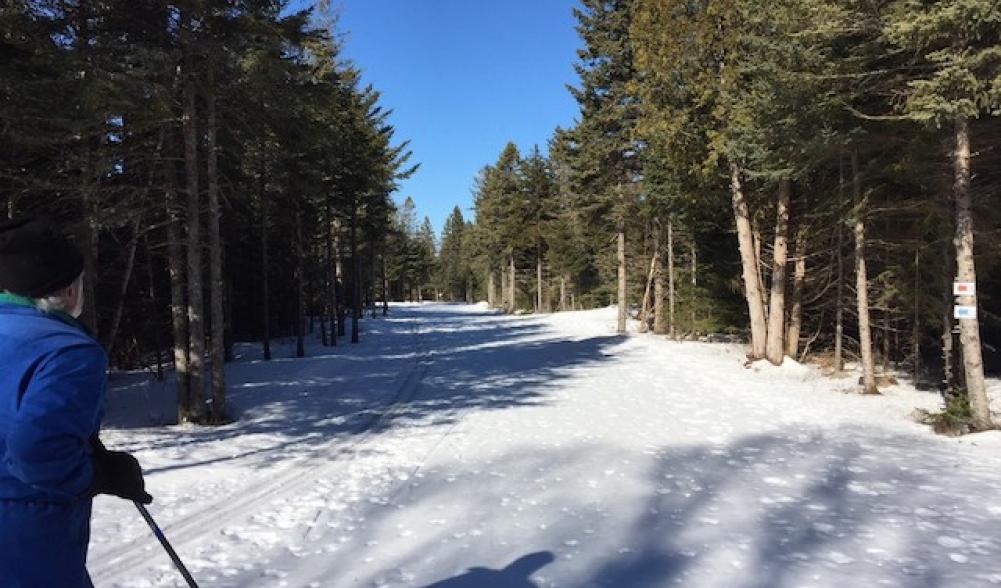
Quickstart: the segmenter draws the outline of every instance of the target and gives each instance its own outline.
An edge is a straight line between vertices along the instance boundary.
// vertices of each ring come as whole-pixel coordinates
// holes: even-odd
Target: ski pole
[[[144,505],[138,502],[133,502],[144,519],[147,523],[169,556],[175,566],[186,581],[190,588],[198,588],[197,584],[161,530]]]

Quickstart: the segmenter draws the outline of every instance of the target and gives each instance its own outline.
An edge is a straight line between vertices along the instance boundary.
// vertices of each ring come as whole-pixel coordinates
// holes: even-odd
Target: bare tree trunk
[[[764,320],[766,326],[768,322],[769,301],[768,296],[770,291],[765,287],[766,281],[764,275],[765,262],[762,253],[763,239],[760,228],[752,214],[751,219],[751,224],[754,246],[754,253],[757,272],[758,283],[760,287]]]
[[[786,343],[786,354],[794,359],[798,357],[800,335],[802,326],[802,302],[807,268],[806,264],[808,227],[801,221],[796,239],[794,267],[794,278],[792,288],[792,299]]]
[[[209,212],[208,217],[210,263],[210,299],[211,331],[212,393],[211,420],[213,424],[222,424],[226,421],[225,344],[225,314],[223,294],[225,287],[222,256],[221,213],[219,194],[216,97],[214,85],[214,75],[210,69],[206,93],[207,125],[206,132],[208,199]]]
[[[270,270],[268,225],[269,221],[267,195],[264,189],[265,181],[264,177],[265,171],[262,151],[261,156],[261,168],[259,172],[258,185],[260,212],[261,216],[259,228],[260,232],[259,236],[261,249],[261,292],[262,296],[261,309],[263,331],[262,335],[263,355],[265,360],[272,360],[270,340],[270,282],[269,278]],[[263,150],[263,145],[258,146]]]
[[[669,324],[666,314],[667,306],[665,306],[667,286],[665,279],[666,274],[664,264],[663,256],[658,255],[655,261],[654,276],[653,308],[654,320],[653,332],[658,335],[664,335],[668,333]],[[658,227],[656,239],[659,243],[660,239],[659,228]],[[667,256],[670,257],[670,251]]]
[[[885,373],[889,370],[891,355],[891,341],[890,316],[891,310],[889,306],[882,311],[882,345],[881,370]]]
[[[751,351],[749,355],[751,359],[759,359],[765,357],[766,350],[767,328],[762,297],[762,288],[758,271],[758,261],[750,219],[749,209],[742,189],[739,169],[735,163],[730,163],[732,200],[742,265],[745,296],[748,307],[751,326]]]
[[[517,309],[517,292],[516,288],[517,284],[515,259],[512,251],[509,258],[510,268],[509,286],[510,290],[509,295],[509,312],[514,313]]]
[[[691,276],[692,294],[690,303],[691,305],[690,311],[691,329],[694,334],[697,330],[697,317],[696,312],[698,297],[698,256],[697,245],[694,235],[691,240]]]
[[[921,365],[920,340],[921,328],[920,301],[921,297],[920,278],[920,249],[916,249],[914,264],[915,270],[913,311],[912,332],[912,360],[913,382],[916,386],[920,382]]]
[[[835,306],[834,335],[834,373],[841,373],[845,368],[844,344],[845,334],[845,295],[844,291],[845,281],[844,234],[840,219],[838,225],[838,247],[835,253],[838,270],[838,281],[835,290],[836,301]],[[838,183],[838,194],[843,199],[845,180],[845,175],[842,163],[839,159],[838,167],[839,178]]]
[[[377,253],[375,243],[370,241],[369,246],[369,257],[368,262],[369,272],[369,277],[368,288],[366,288],[366,297],[371,318],[377,318],[376,296],[377,280],[376,281],[377,273],[376,269],[377,265]]]
[[[389,312],[389,292],[390,288],[387,267],[387,263],[385,255],[383,255],[381,262],[382,291],[383,313],[382,311],[383,316],[388,316]]]
[[[775,235],[773,247],[771,279],[767,319],[768,323],[766,353],[767,359],[775,365],[781,365],[784,359],[785,349],[786,324],[785,299],[787,286],[788,240],[792,184],[790,179],[782,179],[779,183],[776,209],[777,213]]]
[[[487,271],[487,286],[488,306],[491,308],[496,308],[497,304],[497,298],[495,278],[495,273],[492,268]]]
[[[956,230],[955,241],[957,277],[958,281],[976,283],[976,272],[974,252],[974,230],[972,213],[970,132],[967,119],[961,117],[956,120],[955,129],[956,147],[953,156],[955,181],[954,186],[954,196],[956,204]],[[978,317],[959,319],[960,339],[962,347],[966,387],[973,418],[973,427],[979,431],[994,428],[990,411],[990,406],[986,391]],[[977,306],[976,296],[966,295],[958,298],[959,305]]]
[[[626,333],[628,305],[626,245],[625,223],[620,219],[617,236],[617,271],[618,277],[617,300],[618,310],[616,331],[620,334]]]
[[[305,357],[304,334],[303,330],[305,319],[305,303],[304,296],[305,288],[303,267],[304,263],[302,220],[302,215],[297,202],[295,216],[295,228],[296,232],[295,239],[295,277],[294,281],[296,285],[296,323],[295,327],[296,341],[296,356],[300,358]]]
[[[97,222],[91,196],[85,191],[84,196],[84,205],[86,217],[82,234],[81,248],[84,254],[84,273],[89,277],[84,282],[84,311],[81,317],[81,321],[96,340],[99,336],[99,322],[97,314],[97,303],[98,291],[96,287],[99,280],[99,226]]]
[[[153,262],[153,257],[148,238],[148,234],[144,233],[143,237],[144,247],[146,254],[146,264],[148,287],[148,297],[149,305],[147,309],[148,315],[152,321],[153,329],[154,344],[156,352],[156,381],[163,381],[164,377],[163,364],[163,350],[161,325],[157,318],[159,306],[156,290],[156,282],[154,277]]]
[[[84,256],[84,272],[88,278],[84,282],[84,308],[80,320],[95,340],[99,340],[100,330],[98,312],[99,252],[100,229],[94,197],[99,183],[100,173],[95,159],[100,145],[96,137],[87,135],[82,138],[83,151],[80,187],[84,217],[81,235],[81,249]],[[92,2],[80,1],[76,11],[76,53],[83,57],[83,65],[89,69],[93,63],[91,24],[93,13]],[[88,123],[96,122],[100,115],[89,106],[90,100],[85,100],[78,116]],[[89,98],[92,91],[92,76],[83,78],[85,97]]]
[[[541,251],[541,245],[537,254],[537,266],[536,270],[537,286],[536,309],[535,311],[537,314],[543,312],[544,307],[543,294],[543,261]]]
[[[791,179],[781,179],[779,185],[777,207],[776,229],[773,250],[773,264],[771,280],[771,291],[769,299],[770,307],[768,318],[766,357],[773,365],[780,365],[784,360],[785,312],[786,271],[788,250],[788,230],[790,214],[791,186]]]
[[[188,40],[185,44],[185,75],[183,83],[184,110],[182,127],[184,136],[185,170],[187,181],[188,211],[187,225],[188,229],[187,267],[189,340],[190,410],[186,420],[198,423],[205,423],[205,383],[204,378],[205,340],[201,221],[201,202],[199,186],[198,140],[196,124],[195,82],[192,63],[193,59],[190,44],[190,16],[182,27]]]
[[[108,357],[112,356],[123,313],[129,286],[133,274],[138,246],[143,226],[143,221],[145,213],[146,201],[156,176],[156,164],[159,160],[166,134],[164,130],[161,129],[155,151],[154,164],[151,168],[146,184],[137,203],[137,215],[133,225],[133,237],[130,242],[125,271],[119,291],[119,296],[111,326],[106,347]]]
[[[325,260],[324,273],[326,278],[327,288],[325,293],[326,305],[330,320],[330,333],[329,346],[337,346],[337,279],[336,262],[334,258],[334,222],[332,216],[330,196],[325,197],[324,221]]]
[[[567,298],[567,278],[565,275],[560,277],[560,294],[559,309],[561,312],[566,310]]]
[[[360,340],[360,324],[362,309],[362,301],[361,266],[358,251],[357,235],[358,213],[358,203],[353,201],[350,220],[350,243],[352,267],[352,322],[351,343],[358,343]]]
[[[674,245],[673,220],[668,220],[667,248],[668,270],[668,331],[669,337],[673,340],[677,338],[676,303],[676,293],[677,289],[676,284],[675,266]]]
[[[185,251],[182,236],[182,211],[175,188],[175,172],[173,163],[169,162],[166,166],[165,196],[167,219],[168,264],[171,289],[171,314],[174,345],[174,361],[178,408],[178,421],[183,423],[190,411],[189,380],[189,344],[188,321],[186,311]]]
[[[344,251],[342,240],[340,221],[335,218],[333,225],[334,229],[335,261],[335,304],[337,319],[337,335],[342,337],[346,335],[346,285],[343,255]],[[418,301],[420,301],[420,290],[418,286]]]
[[[506,312],[510,311],[508,297],[509,289],[507,279],[507,269],[503,265],[500,271],[501,282],[500,287],[501,287],[500,298],[501,298],[500,307]]]
[[[943,276],[941,288],[942,294],[942,336],[943,382],[944,397],[948,401],[958,396],[960,387],[957,381],[956,366],[956,352],[954,342],[954,319],[952,309],[953,304],[952,293],[952,280],[956,273],[956,256],[952,255],[947,244],[945,248],[945,258]]]
[[[862,382],[862,394],[879,394],[875,380],[875,372],[871,336],[870,317],[868,297],[868,284],[865,253],[866,238],[865,233],[865,204],[861,195],[861,181],[857,158],[857,153],[853,151],[851,155],[851,162],[853,178],[853,192],[856,205],[854,233],[855,239],[855,258],[858,320],[860,351],[863,373]]]
[[[111,357],[113,353],[118,331],[123,314],[129,286],[134,269],[137,250],[140,236],[142,215],[140,211],[140,215],[136,220],[133,227],[133,237],[130,242],[125,271],[121,283],[119,290],[119,298],[117,303],[115,312],[109,332],[106,350],[107,355]]]
[[[659,254],[659,241],[656,227],[654,230],[653,247],[648,274],[645,281],[645,285],[641,308],[640,319],[639,332],[644,333],[649,330],[649,317],[651,310],[651,302],[652,288],[655,277]]]

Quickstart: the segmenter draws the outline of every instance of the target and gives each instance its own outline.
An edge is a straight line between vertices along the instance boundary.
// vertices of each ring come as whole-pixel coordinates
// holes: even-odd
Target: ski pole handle
[[[144,505],[138,502],[133,502],[144,519],[147,523],[154,534],[165,550],[175,566],[184,578],[190,588],[198,588],[197,584],[161,530]]]

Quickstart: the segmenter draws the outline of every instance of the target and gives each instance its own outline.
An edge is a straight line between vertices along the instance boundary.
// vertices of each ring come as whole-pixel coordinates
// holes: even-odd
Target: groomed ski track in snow
[[[907,418],[915,407],[935,408],[938,395],[897,385],[880,398],[851,395],[852,379],[831,380],[802,365],[743,367],[739,346],[671,342],[651,335],[614,335],[614,309],[514,318],[490,313],[475,305],[399,305],[387,319],[366,319],[362,344],[323,349],[314,340],[307,359],[289,359],[289,348],[277,347],[275,361],[263,363],[252,346],[227,371],[236,423],[220,428],[127,428],[111,414],[104,437],[109,447],[137,452],[156,500],[150,509],[203,587],[575,587],[988,586],[1001,583],[1001,433],[980,434],[959,440],[939,438]],[[101,496],[95,503],[90,566],[97,588],[184,586],[131,504]],[[135,373],[114,377],[115,394],[141,395],[162,386]]]

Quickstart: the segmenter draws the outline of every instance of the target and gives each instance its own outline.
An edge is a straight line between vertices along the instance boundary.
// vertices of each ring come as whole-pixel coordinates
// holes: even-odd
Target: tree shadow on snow
[[[118,449],[133,451],[175,449],[174,463],[147,470],[149,474],[250,457],[252,467],[268,468],[283,458],[310,457],[329,450],[328,441],[340,438],[347,440],[378,427],[379,431],[398,426],[422,426],[448,423],[470,409],[497,410],[549,402],[551,387],[564,370],[595,364],[609,359],[608,348],[620,340],[616,337],[600,337],[578,340],[562,339],[537,320],[470,313],[467,308],[444,305],[397,309],[389,319],[367,320],[368,336],[360,345],[342,345],[336,348],[310,347],[311,358],[262,362],[254,348],[243,348],[244,359],[227,366],[228,409],[238,422],[217,428],[176,428],[142,431]],[[121,410],[122,403],[135,398],[143,386],[169,388],[171,383],[152,382],[144,375],[126,374],[115,377],[119,387],[110,394],[111,401],[105,422],[105,428],[132,428],[127,416],[136,409]],[[260,440],[228,448],[226,442],[238,438]],[[290,350],[276,345],[276,355]]]
[[[419,488],[405,487],[390,497],[392,508],[372,507],[353,513],[353,520],[366,520],[363,532],[334,557],[320,556],[333,571],[361,558],[372,543],[396,531],[407,512],[435,512],[454,523],[449,526],[423,529],[422,541],[397,551],[387,568],[422,570],[429,555],[450,566],[471,559],[496,560],[499,545],[551,545],[554,562],[545,569],[546,580],[573,587],[652,588],[671,585],[730,586],[737,588],[778,588],[808,585],[904,585],[917,588],[975,585],[1000,577],[993,568],[1001,553],[1001,543],[996,538],[996,516],[988,514],[982,500],[1001,491],[996,477],[985,477],[967,470],[957,477],[955,450],[931,440],[855,427],[812,431],[791,425],[789,431],[747,436],[722,445],[664,446],[646,457],[596,444],[557,449],[541,447],[454,469],[424,469]],[[502,577],[510,567],[499,570],[478,568],[430,587],[494,586],[485,581]],[[602,474],[630,462],[637,464],[638,484]],[[598,487],[584,488],[586,477],[596,478]],[[665,426],[671,426],[671,415],[665,415]]]
[[[997,488],[977,488],[981,480],[949,481],[948,488],[937,486],[954,473],[951,455],[930,443],[916,443],[913,437],[877,434],[851,427],[833,436],[821,431],[799,435],[763,435],[745,438],[733,445],[662,451],[650,477],[651,493],[625,536],[632,545],[627,554],[606,560],[574,585],[625,588],[652,588],[674,583],[725,585],[744,588],[776,588],[816,583],[820,585],[879,584],[926,588],[975,584],[976,572],[956,565],[943,545],[942,534],[955,533],[979,538],[973,552],[988,555],[982,548],[990,544],[993,558],[1001,554],[989,521],[975,530],[963,512],[981,510],[975,496],[996,494]],[[945,459],[938,468],[924,456],[936,453]]]

